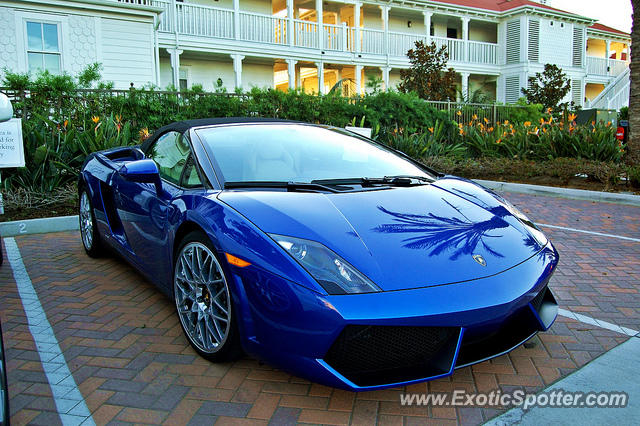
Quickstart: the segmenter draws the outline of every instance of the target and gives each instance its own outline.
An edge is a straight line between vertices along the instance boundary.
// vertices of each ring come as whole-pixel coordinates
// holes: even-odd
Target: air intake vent
[[[534,62],[539,62],[539,55],[540,25],[540,21],[536,20],[529,20],[529,28],[528,51],[528,57],[529,61]]]
[[[520,63],[520,20],[514,20],[507,23],[506,36],[506,64]]]
[[[572,62],[574,67],[582,67],[585,47],[584,46],[584,29],[579,27],[574,27],[573,32],[573,54],[572,56],[573,60]]]
[[[581,80],[572,80],[571,83],[572,100],[574,104],[579,105],[581,106],[583,102],[583,85]]]
[[[448,373],[452,366],[461,328],[455,327],[372,326],[362,325],[348,325],[337,338],[324,359],[334,369],[358,386],[372,386],[432,377]]]

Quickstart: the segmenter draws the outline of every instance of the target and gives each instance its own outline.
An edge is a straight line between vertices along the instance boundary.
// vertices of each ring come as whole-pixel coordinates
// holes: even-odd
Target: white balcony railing
[[[629,66],[627,61],[597,57],[587,56],[587,73],[591,75],[616,77],[624,72]]]
[[[176,4],[168,0],[117,0],[125,3],[151,5],[165,9],[160,18],[159,31],[189,36],[225,39],[233,39],[241,41],[343,52],[355,52],[376,55],[388,55],[394,57],[405,57],[408,50],[414,47],[416,40],[427,41],[426,35],[402,33],[365,28],[359,29],[342,25],[323,24],[322,37],[318,36],[318,23],[297,19],[291,20],[271,15],[242,11],[237,12],[237,17],[235,10],[180,2]],[[438,47],[446,45],[451,62],[469,62],[483,64],[498,64],[497,44],[438,37],[431,37]],[[358,32],[360,43],[357,47]]]

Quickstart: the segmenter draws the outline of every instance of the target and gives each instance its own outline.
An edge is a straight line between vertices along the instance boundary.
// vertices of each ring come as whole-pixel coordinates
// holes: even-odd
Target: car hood
[[[472,182],[457,178],[445,177],[432,184],[357,192],[337,193],[312,193],[257,190],[223,191],[217,196],[220,200],[231,206],[265,232],[303,238],[320,242],[344,258],[373,281],[384,291],[433,286],[478,279],[499,273],[520,263],[537,253],[542,247],[527,230],[527,226],[511,215],[500,199]]]

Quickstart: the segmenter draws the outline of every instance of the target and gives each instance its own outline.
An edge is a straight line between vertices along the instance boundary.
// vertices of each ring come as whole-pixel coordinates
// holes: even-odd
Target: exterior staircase
[[[613,109],[618,110],[622,107],[629,105],[630,85],[630,69],[628,68],[607,85],[601,93],[591,101],[588,107],[592,108],[607,109]]]

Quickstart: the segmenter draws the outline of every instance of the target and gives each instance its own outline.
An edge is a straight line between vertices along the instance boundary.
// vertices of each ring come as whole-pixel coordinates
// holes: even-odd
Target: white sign
[[[21,167],[25,167],[25,164],[21,119],[16,118],[5,122],[0,122],[0,168]]]

